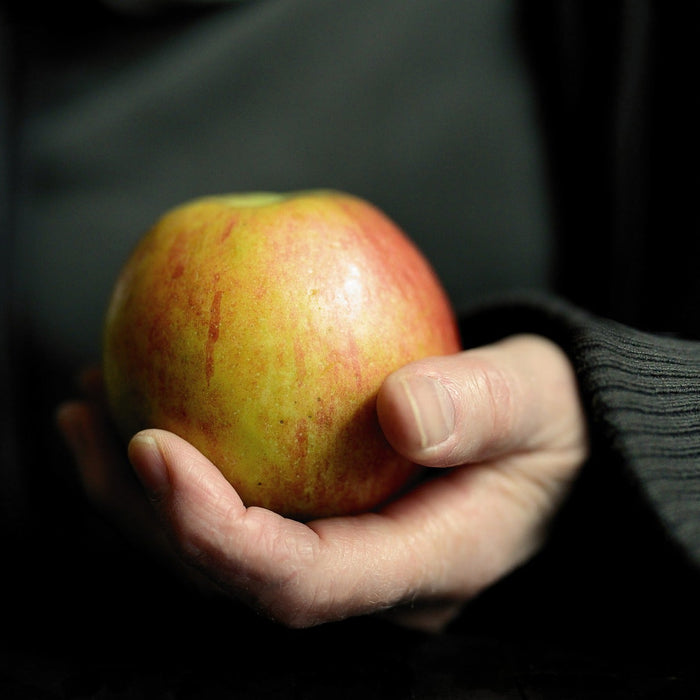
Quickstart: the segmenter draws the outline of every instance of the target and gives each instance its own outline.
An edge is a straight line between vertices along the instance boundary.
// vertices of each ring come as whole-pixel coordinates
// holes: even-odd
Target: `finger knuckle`
[[[281,625],[291,628],[301,628],[310,627],[325,621],[328,615],[329,607],[324,585],[325,578],[319,573],[318,548],[316,541],[305,537],[296,538],[287,536],[282,530],[273,534],[268,529],[255,547],[263,561],[275,561],[274,570],[268,569],[261,575],[253,577],[252,585],[256,608],[265,615]]]
[[[514,391],[512,379],[504,369],[487,361],[482,361],[477,365],[473,374],[472,389],[480,407],[480,416],[487,434],[490,438],[490,442],[498,443],[511,433],[514,421]]]

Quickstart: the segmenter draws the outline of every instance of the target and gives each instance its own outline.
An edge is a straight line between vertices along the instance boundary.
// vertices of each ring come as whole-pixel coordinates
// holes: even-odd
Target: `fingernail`
[[[160,449],[155,439],[150,434],[138,433],[131,439],[129,446],[129,456],[138,477],[142,484],[147,490],[157,493],[162,492],[169,488],[169,479],[167,467]]]
[[[443,385],[438,381],[429,377],[418,375],[414,375],[402,381],[407,399],[416,423],[416,433],[419,440],[419,448],[424,449],[436,446],[443,442],[454,431],[454,405],[451,397]]]

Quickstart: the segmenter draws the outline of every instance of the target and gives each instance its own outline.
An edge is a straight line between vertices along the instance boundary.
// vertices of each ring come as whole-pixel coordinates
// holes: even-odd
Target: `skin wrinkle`
[[[300,532],[300,538],[290,538],[282,534],[281,526],[284,521],[280,516],[278,527],[271,537],[269,523],[265,523],[267,514],[261,509],[253,507],[238,512],[234,517],[238,520],[233,527],[225,527],[233,521],[224,520],[221,530],[226,534],[201,551],[200,561],[193,562],[200,565],[210,560],[218,565],[213,569],[223,571],[216,582],[219,587],[251,606],[266,617],[291,627],[302,627],[315,622],[309,617],[308,611],[314,608],[306,601],[314,599],[304,588],[307,582],[300,574],[304,567],[303,563],[295,559],[294,553],[306,549],[306,556],[314,556],[313,538],[309,532]],[[275,577],[271,578],[265,567],[266,558],[273,556],[280,566]],[[291,541],[306,541],[305,546],[300,548],[289,546]],[[220,552],[233,552],[236,556],[221,557]],[[296,523],[300,528],[305,527],[300,523]],[[281,566],[286,561],[287,567]]]
[[[545,493],[538,485],[533,487],[529,480],[526,481],[515,472],[523,472],[522,466],[518,466],[516,470],[509,470],[507,464],[501,464],[490,487],[494,493],[499,492],[505,495],[499,500],[499,504],[507,503],[507,508],[500,518],[503,522],[522,519],[527,522],[529,518],[529,514],[532,510],[534,501],[538,501],[538,506],[548,513],[554,513],[553,499],[549,493]],[[513,550],[504,560],[518,563],[525,560],[541,546],[543,539],[539,536],[534,536],[535,530],[531,529],[527,530],[520,528],[525,536],[515,540],[512,545]],[[513,506],[517,506],[517,511],[513,511]]]
[[[274,558],[278,567],[278,574],[273,579],[259,580],[255,596],[259,608],[265,611],[267,616],[290,627],[304,627],[319,623],[323,620],[317,613],[313,615],[312,610],[328,609],[327,603],[319,603],[324,597],[320,584],[324,577],[315,576],[314,572],[321,567],[323,559],[323,549],[320,539],[316,533],[305,525],[296,521],[283,519],[279,516],[278,527],[273,536],[261,531],[259,539],[263,545],[255,550],[263,567],[266,558]],[[258,508],[248,508],[249,521],[256,527],[270,514]],[[294,537],[282,532],[282,524],[299,529]]]
[[[519,387],[518,376],[506,371],[490,362],[479,358],[479,364],[472,369],[472,385],[475,398],[470,401],[461,403],[471,405],[479,404],[481,413],[488,415],[488,425],[481,435],[492,435],[491,439],[486,443],[487,449],[482,445],[481,460],[487,455],[490,449],[503,451],[505,446],[504,440],[512,441],[516,414],[514,407],[521,398],[521,391],[516,392],[513,387]]]
[[[443,562],[451,561],[453,567],[445,566],[442,595],[455,594],[470,598],[480,590],[483,584],[493,579],[495,570],[502,567],[493,565],[485,566],[485,555],[492,551],[491,541],[484,550],[481,534],[470,528],[470,524],[484,522],[481,513],[485,506],[481,501],[473,497],[473,491],[479,489],[484,476],[481,465],[469,465],[455,469],[451,478],[452,498],[461,501],[459,508],[453,511],[454,515],[450,518],[448,512],[437,514],[439,520],[434,529],[436,534],[440,539],[441,548],[444,553]],[[481,570],[480,579],[474,579],[474,568]],[[455,567],[455,562],[461,562],[461,566]],[[459,548],[452,543],[459,543]],[[457,571],[462,572],[455,577]]]
[[[326,538],[325,531],[327,524],[324,520],[310,525],[318,529],[322,543],[327,541],[327,551],[331,554],[335,551],[335,559],[324,562],[325,568],[326,592],[328,609],[335,609],[334,600],[344,599],[345,614],[360,614],[381,608],[386,609],[404,599],[413,579],[409,559],[405,553],[407,542],[399,524],[384,514],[367,513],[361,516],[362,535],[355,538],[352,531],[359,523],[353,524],[346,538],[334,530],[332,540]],[[357,583],[352,591],[347,590],[348,577],[344,573],[356,571],[357,563],[368,562],[363,576],[355,577]],[[382,542],[387,536],[402,544],[400,548],[395,548],[390,555],[382,555]],[[343,549],[338,553],[338,542],[343,542]],[[396,532],[387,533],[387,524]]]
[[[550,483],[552,478],[559,469],[560,460],[559,455],[552,453],[538,453],[522,452],[500,460],[494,468],[495,483],[491,486],[504,494],[510,502],[521,506],[523,511],[529,511],[532,507],[533,499],[536,499],[540,507],[547,506],[547,510],[552,509],[560,488],[559,484],[554,485]],[[531,466],[523,461],[536,458],[541,466],[546,461],[552,462],[554,466],[548,470],[546,476],[533,477]]]
[[[242,552],[249,550],[256,554],[247,558],[247,568],[253,568],[259,564],[273,558],[279,566],[289,567],[291,562],[297,562],[296,568],[312,563],[316,558],[317,547],[313,546],[309,531],[300,532],[291,537],[283,532],[283,526],[295,525],[304,528],[302,524],[291,521],[286,521],[279,515],[275,529],[271,531],[269,520],[270,513],[256,507],[243,510],[239,517],[239,522],[231,531],[225,551]],[[281,585],[295,574],[293,570],[280,576],[277,585]]]
[[[411,552],[411,557],[416,571],[414,583],[406,588],[406,593],[401,600],[413,604],[419,601],[433,599],[438,596],[443,597],[449,576],[450,564],[452,557],[448,543],[452,537],[443,538],[444,531],[437,527],[435,521],[428,520],[421,534],[422,538],[415,537],[406,542],[406,546]],[[429,542],[439,543],[442,539],[442,545],[436,558],[430,561],[421,553]]]
[[[491,541],[483,543],[480,532],[474,532],[468,537],[470,523],[477,522],[483,523],[484,516],[503,522],[514,519],[512,511],[507,507],[502,516],[494,515],[493,501],[489,498],[489,512],[482,512],[483,505],[479,499],[474,497],[475,488],[480,493],[484,491],[484,481],[488,480],[499,486],[503,483],[498,469],[487,464],[480,464],[457,468],[452,472],[430,483],[425,487],[444,489],[460,506],[454,509],[455,517],[448,520],[446,514],[450,509],[439,512],[423,511],[421,526],[426,550],[439,550],[444,573],[437,575],[434,569],[426,573],[426,580],[432,581],[429,587],[421,586],[420,598],[451,597],[471,598],[482,588],[498,578],[512,568],[508,563],[514,551],[521,550],[516,558],[518,562],[523,560],[531,548],[522,546],[529,533],[526,528],[521,528],[524,536],[509,544],[506,551]],[[456,569],[451,565],[459,561],[464,563],[459,569],[462,573],[455,576]],[[496,536],[500,532],[507,535],[509,528],[495,529]],[[497,510],[503,509],[503,499],[497,499]],[[526,517],[527,513],[524,507],[518,511]],[[475,570],[480,570],[479,578],[474,578]]]
[[[215,524],[220,522],[229,523],[231,516],[236,517],[235,511],[237,504],[228,499],[228,491],[220,492],[211,488],[206,477],[206,473],[200,472],[190,463],[185,473],[186,477],[179,488],[174,489],[175,497],[169,507],[181,515],[174,520],[180,523],[180,542],[186,557],[196,562],[203,558],[208,560],[207,550],[212,549],[211,542],[216,542],[220,548],[227,538]],[[178,476],[170,475],[176,481]]]
[[[427,505],[428,499],[423,502],[415,496],[410,506],[413,522],[418,524],[411,538],[406,538],[404,543],[410,554],[406,555],[413,563],[411,580],[406,580],[406,591],[396,602],[409,603],[451,594],[449,581],[451,569],[450,565],[455,559],[454,542],[459,540],[464,531],[465,522],[450,522],[445,512],[437,512]],[[403,514],[404,506],[397,506],[385,511],[386,516],[398,522]],[[441,489],[446,485],[438,481],[425,484],[420,489]],[[429,562],[423,552],[439,550],[439,558]],[[444,477],[450,482],[454,481],[453,475],[449,474]],[[453,489],[451,482],[446,488]]]

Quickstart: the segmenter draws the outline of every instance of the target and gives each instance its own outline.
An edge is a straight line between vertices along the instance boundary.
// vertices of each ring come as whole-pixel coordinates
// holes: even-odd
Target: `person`
[[[140,483],[133,482],[122,451],[111,437],[101,403],[99,373],[85,376],[88,399],[63,403],[58,418],[90,498],[144,542],[173,555],[220,590],[288,627],[304,627],[376,612],[421,629],[443,629],[464,606],[550,551],[578,561],[578,595],[570,600],[566,572],[536,580],[548,594],[557,588],[560,601],[585,608],[585,586],[614,591],[612,609],[627,595],[634,602],[624,624],[631,624],[640,601],[654,596],[662,618],[681,624],[675,604],[682,599],[687,621],[695,620],[694,596],[700,562],[700,332],[696,311],[700,288],[695,268],[697,237],[686,235],[696,222],[693,200],[698,171],[675,162],[679,156],[692,165],[697,151],[697,101],[685,79],[694,72],[691,37],[697,25],[653,3],[609,3],[605,9],[575,2],[525,5],[522,16],[548,140],[556,216],[555,285],[544,293],[509,293],[460,311],[465,350],[451,357],[423,359],[387,377],[376,402],[381,425],[393,447],[437,475],[374,513],[302,523],[244,505],[213,464],[176,435],[152,428],[133,436],[127,455]],[[637,565],[632,576],[621,575],[631,560]],[[646,625],[648,609],[635,623]]]

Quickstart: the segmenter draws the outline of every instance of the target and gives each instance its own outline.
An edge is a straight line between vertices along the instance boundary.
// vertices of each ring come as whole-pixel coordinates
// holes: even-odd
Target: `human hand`
[[[163,430],[146,430],[133,437],[127,453],[144,491],[130,482],[100,417],[98,404],[69,403],[60,410],[59,422],[81,468],[88,494],[118,517],[126,511],[131,526],[140,522],[140,535],[167,532],[172,548],[188,566],[206,574],[219,588],[285,625],[303,627],[357,615],[391,610],[401,622],[431,628],[445,621],[458,605],[479,593],[532,556],[546,539],[547,527],[587,455],[586,427],[571,366],[561,349],[544,338],[523,335],[459,354],[415,362],[386,378],[376,402],[381,425],[393,447],[418,463],[443,470],[375,513],[317,520],[303,524],[258,507],[245,508],[238,495],[213,464],[187,442]],[[145,493],[163,527],[155,528]]]

